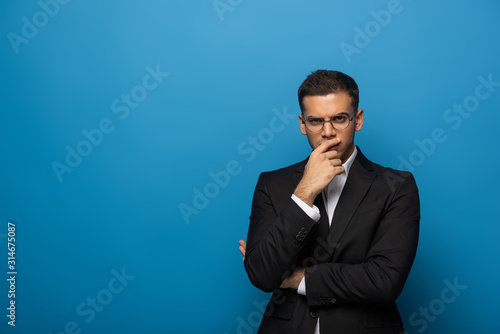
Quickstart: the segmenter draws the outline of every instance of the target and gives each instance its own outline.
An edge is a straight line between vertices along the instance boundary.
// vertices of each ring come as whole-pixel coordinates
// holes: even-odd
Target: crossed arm
[[[285,278],[280,287],[281,288],[287,288],[298,289],[298,287],[300,283],[304,276],[305,271],[306,270],[302,268],[295,271],[291,274]],[[246,242],[243,240],[239,240],[239,250],[243,256],[243,261],[245,260],[246,246]]]

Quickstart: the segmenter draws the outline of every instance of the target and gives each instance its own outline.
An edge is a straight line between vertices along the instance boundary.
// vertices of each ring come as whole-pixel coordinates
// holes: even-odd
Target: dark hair
[[[359,98],[359,89],[354,79],[347,75],[341,72],[328,70],[318,70],[311,73],[304,81],[298,89],[298,97],[300,108],[303,114],[305,110],[303,103],[303,99],[305,96],[326,95],[333,93],[346,92],[351,98],[351,104],[355,112],[358,110]]]

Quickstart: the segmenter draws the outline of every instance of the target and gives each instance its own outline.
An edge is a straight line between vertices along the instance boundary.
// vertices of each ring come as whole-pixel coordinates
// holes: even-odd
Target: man
[[[418,189],[411,173],[386,168],[369,161],[354,144],[355,132],[362,130],[364,113],[363,109],[358,109],[359,93],[356,81],[341,72],[319,70],[309,75],[299,88],[298,95],[301,112],[299,118],[301,133],[306,135],[313,150],[307,159],[297,164],[260,175],[253,198],[247,242],[240,240],[240,250],[244,256],[245,269],[252,284],[264,291],[273,293],[257,333],[356,333],[403,333],[404,329],[395,301],[403,287],[411,268],[417,248],[420,215]]]

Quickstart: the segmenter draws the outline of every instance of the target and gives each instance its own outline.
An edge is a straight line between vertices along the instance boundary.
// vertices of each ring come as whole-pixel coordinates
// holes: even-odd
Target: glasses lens
[[[309,131],[314,132],[318,132],[322,130],[324,121],[322,118],[307,118],[306,121],[306,126]]]
[[[349,124],[349,120],[348,116],[344,115],[338,115],[333,117],[332,117],[331,121],[334,128],[340,130],[347,128],[347,127]]]

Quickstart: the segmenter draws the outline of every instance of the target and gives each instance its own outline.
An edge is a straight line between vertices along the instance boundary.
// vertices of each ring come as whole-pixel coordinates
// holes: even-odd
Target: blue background
[[[499,3],[495,1],[441,1],[419,0],[346,2],[342,1],[255,1],[220,0],[218,13],[213,1],[75,1],[46,7],[51,15],[41,13],[44,1],[2,1],[0,5],[1,112],[0,125],[0,257],[1,277],[7,277],[7,221],[16,222],[16,328],[7,325],[8,281],[0,280],[0,332],[5,333],[65,333],[106,333],[255,333],[262,311],[260,305],[270,297],[249,284],[237,247],[239,238],[246,238],[252,193],[259,173],[303,160],[311,151],[295,117],[278,123],[280,131],[268,130],[276,113],[299,114],[296,89],[311,71],[322,68],[340,70],[354,77],[360,86],[360,105],[365,111],[365,124],[355,141],[369,159],[398,169],[404,158],[416,177],[421,196],[421,238],[415,264],[398,303],[408,333],[498,333],[499,222],[498,217],[497,126],[500,120],[500,86],[482,87],[479,78],[500,82]],[[109,119],[113,132],[104,134],[71,172],[61,174],[61,183],[53,167],[54,161],[66,165],[67,146],[74,150],[86,138],[81,131],[96,129],[102,120]],[[112,108],[113,101],[132,94],[148,93],[127,115]],[[92,319],[77,312],[78,306],[94,297],[106,302]],[[216,188],[209,172],[219,173],[233,160],[238,169]],[[462,286],[453,302],[445,303],[440,299],[448,281]],[[151,90],[141,88],[148,68],[167,73],[157,81],[148,76]],[[467,117],[446,111],[463,102],[471,103]],[[196,192],[207,188],[211,197],[193,204]],[[131,276],[125,286],[114,279],[113,270]],[[441,142],[430,143],[434,129],[442,129]],[[251,136],[257,138],[259,149],[249,153]],[[432,318],[421,315],[421,309],[430,307]],[[476,89],[488,97],[474,101]],[[348,44],[357,51],[349,54],[341,50]],[[119,293],[110,293],[109,284],[122,288]],[[180,210],[188,206],[194,210],[185,217]],[[35,20],[35,31],[22,27]],[[425,151],[416,143],[427,143]]]

